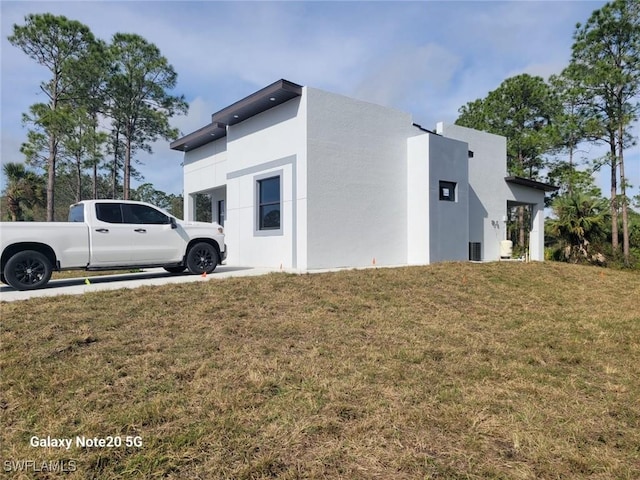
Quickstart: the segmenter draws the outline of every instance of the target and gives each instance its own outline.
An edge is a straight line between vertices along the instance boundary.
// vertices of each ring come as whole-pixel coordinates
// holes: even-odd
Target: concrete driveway
[[[61,295],[75,295],[106,290],[113,290],[125,288],[135,288],[143,286],[160,285],[180,283],[199,282],[242,276],[255,276],[267,274],[278,270],[263,268],[235,267],[223,265],[219,265],[213,273],[204,277],[187,273],[181,274],[170,274],[161,268],[155,269],[147,269],[139,273],[126,273],[114,275],[87,277],[80,277],[71,279],[51,280],[44,289],[29,291],[18,291],[9,286],[0,283],[0,301],[6,302]],[[88,285],[86,279],[90,280]]]

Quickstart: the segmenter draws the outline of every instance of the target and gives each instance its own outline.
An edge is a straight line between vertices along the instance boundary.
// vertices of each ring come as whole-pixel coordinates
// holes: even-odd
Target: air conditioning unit
[[[502,240],[500,243],[500,258],[503,259],[508,259],[512,257],[513,249],[513,242],[509,240]]]
[[[472,261],[480,261],[482,260],[481,255],[481,242],[470,242],[469,245],[469,260]]]

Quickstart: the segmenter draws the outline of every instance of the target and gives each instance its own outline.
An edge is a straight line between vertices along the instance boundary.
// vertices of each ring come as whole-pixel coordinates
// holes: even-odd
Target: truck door
[[[151,206],[140,204],[123,204],[124,220],[133,233],[132,256],[135,264],[159,264],[177,262],[182,260],[188,241],[180,228],[172,228],[171,220],[169,216]]]
[[[133,233],[130,225],[123,224],[123,219],[122,204],[113,202],[95,203],[95,220],[90,228],[91,250],[91,266],[126,265],[131,263],[131,247],[133,240]]]

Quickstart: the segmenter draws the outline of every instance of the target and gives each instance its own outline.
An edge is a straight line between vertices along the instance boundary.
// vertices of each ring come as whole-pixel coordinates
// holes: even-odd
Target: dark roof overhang
[[[302,95],[302,86],[296,84],[283,79],[274,83],[217,112],[212,115],[212,122],[218,122],[228,125],[233,125],[243,121],[251,117],[290,100]]]
[[[174,150],[185,151],[189,151],[226,136],[226,126],[220,123],[212,122],[212,123],[170,143],[170,148]]]
[[[183,151],[189,151],[225,136],[227,126],[233,125],[288,101],[302,95],[302,86],[286,80],[281,79],[268,86],[217,112],[212,115],[212,123],[169,144],[171,149]]]
[[[559,190],[559,187],[529,179],[521,177],[515,176],[509,176],[505,177],[505,182],[540,190],[546,192],[551,192]]]

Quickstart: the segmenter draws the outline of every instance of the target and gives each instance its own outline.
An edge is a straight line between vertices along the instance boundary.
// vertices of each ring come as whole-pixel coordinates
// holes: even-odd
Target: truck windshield
[[[82,204],[71,205],[69,212],[68,221],[71,222],[84,222],[84,205]]]

